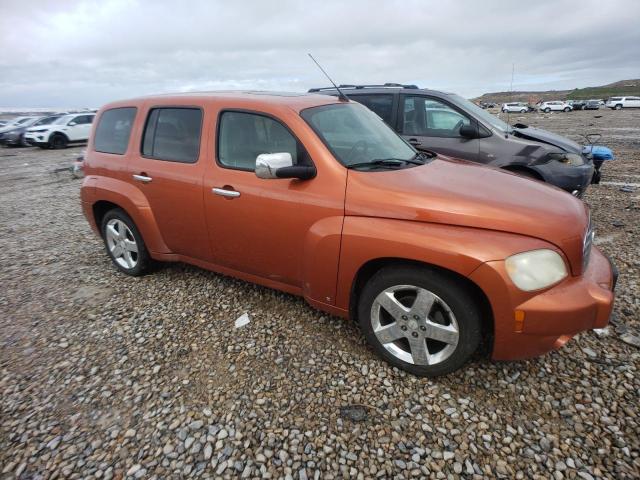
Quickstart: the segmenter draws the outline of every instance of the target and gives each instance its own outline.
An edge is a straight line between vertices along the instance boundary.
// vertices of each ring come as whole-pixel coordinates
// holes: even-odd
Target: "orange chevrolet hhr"
[[[336,315],[356,319],[373,350],[388,363],[417,375],[432,376],[448,373],[462,366],[481,344],[488,346],[494,359],[522,359],[558,348],[579,331],[606,326],[612,309],[616,270],[594,245],[589,212],[584,203],[555,187],[492,168],[415,150],[371,111],[357,103],[323,95],[253,92],[211,92],[149,97],[112,103],[100,109],[86,153],[81,199],[85,216],[102,239],[115,266],[127,275],[142,275],[153,261],[182,261],[304,297],[313,306]]]

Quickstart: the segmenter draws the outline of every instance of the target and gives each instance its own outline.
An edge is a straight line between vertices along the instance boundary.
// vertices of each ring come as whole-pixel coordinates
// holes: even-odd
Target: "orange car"
[[[415,374],[429,376],[444,374],[461,367],[482,343],[491,349],[493,359],[522,359],[556,349],[578,332],[607,325],[613,304],[614,268],[594,245],[588,208],[581,201],[554,187],[492,168],[415,151],[372,112],[357,103],[320,95],[253,92],[235,93],[223,92],[148,97],[109,104],[99,111],[87,151],[81,195],[84,214],[96,232],[100,234],[116,267],[128,275],[142,275],[153,261],[181,261],[305,297],[311,305],[335,315],[357,319],[372,348],[388,363]]]

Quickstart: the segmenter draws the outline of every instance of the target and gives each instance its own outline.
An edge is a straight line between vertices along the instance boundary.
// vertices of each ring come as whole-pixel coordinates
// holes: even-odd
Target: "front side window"
[[[365,107],[354,102],[333,104],[309,108],[302,111],[301,115],[317,134],[340,163],[348,167],[356,164],[381,160],[409,160],[416,156],[416,151],[410,146],[376,115]]]
[[[460,128],[464,125],[470,125],[471,122],[468,116],[463,115],[446,104],[435,99],[418,96],[407,96],[404,98],[403,113],[403,134],[410,135],[436,137],[460,137]]]
[[[375,113],[388,124],[391,125],[392,121],[393,105],[393,95],[389,94],[382,94],[378,95],[354,95],[350,96],[351,99],[364,105]]]
[[[122,155],[126,152],[134,119],[137,111],[136,107],[124,107],[111,109],[103,112],[97,125],[94,140],[94,147],[95,151],[105,153],[118,154]]]
[[[302,147],[290,131],[278,121],[267,116],[255,113],[234,111],[225,111],[220,115],[217,145],[217,155],[218,161],[222,166],[234,169],[255,171],[256,156],[266,153],[290,153],[294,164],[306,163],[304,159],[305,155]]]
[[[142,145],[142,154],[150,158],[185,163],[193,163],[197,162],[199,152],[202,122],[202,111],[198,108],[166,107],[168,108],[155,108],[150,111],[145,128]]]

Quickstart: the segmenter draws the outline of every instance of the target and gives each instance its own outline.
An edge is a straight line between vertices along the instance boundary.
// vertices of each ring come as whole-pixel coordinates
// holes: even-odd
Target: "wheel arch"
[[[398,257],[385,257],[368,260],[357,272],[351,286],[349,305],[349,319],[357,319],[357,305],[363,288],[366,284],[376,273],[385,268],[394,267],[414,267],[432,271],[448,277],[462,285],[469,293],[480,309],[482,336],[481,349],[483,353],[490,353],[493,345],[494,327],[494,319],[491,304],[486,294],[478,285],[468,278],[456,272],[440,266],[425,262]]]
[[[541,181],[546,181],[544,177],[537,171],[525,165],[508,165],[501,167],[504,170],[514,173],[527,175],[532,177]]]

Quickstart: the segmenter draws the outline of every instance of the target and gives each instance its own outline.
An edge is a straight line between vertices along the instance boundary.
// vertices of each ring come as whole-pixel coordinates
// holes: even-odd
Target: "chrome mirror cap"
[[[291,167],[293,166],[293,162],[291,154],[287,152],[280,152],[282,153],[262,154],[258,155],[256,159],[255,172],[256,176],[263,179],[274,179],[279,178],[277,175],[277,170],[281,168]]]

